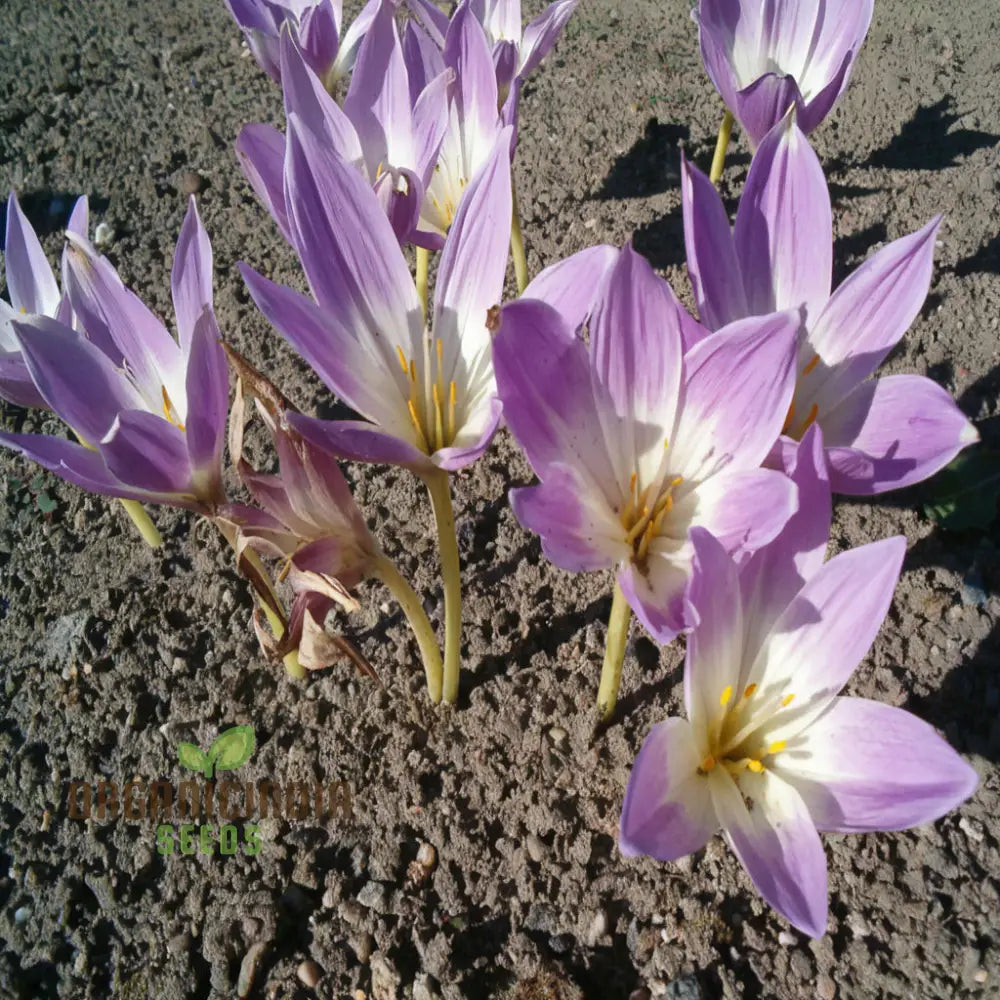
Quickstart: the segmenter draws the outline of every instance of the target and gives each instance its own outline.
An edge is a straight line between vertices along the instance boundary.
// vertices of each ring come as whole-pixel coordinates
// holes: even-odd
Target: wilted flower
[[[48,405],[35,387],[21,352],[21,348],[12,321],[32,316],[43,316],[57,319],[68,326],[73,324],[72,310],[66,297],[59,289],[55,276],[33,228],[21,209],[15,194],[12,190],[7,207],[5,250],[6,283],[11,302],[0,301],[0,397],[21,406],[47,409]],[[67,225],[67,232],[86,238],[88,221],[88,203],[85,196],[77,200]]]
[[[1,433],[0,442],[89,491],[124,498],[170,504],[210,512],[225,499],[220,476],[228,400],[228,376],[212,306],[212,253],[192,198],[180,235],[172,272],[172,290],[179,337],[177,341],[132,291],[126,288],[112,266],[81,235],[70,233],[64,275],[69,301],[84,334],[55,319],[35,315],[11,322],[29,373],[42,399],[73,431],[82,443],[43,435]]]
[[[351,71],[361,42],[375,14],[379,0],[370,0],[349,28],[343,30],[342,0],[225,0],[230,12],[244,33],[251,51],[262,68],[279,83],[283,79],[278,42],[284,29],[290,33],[300,47],[308,64],[331,93],[341,78]]]
[[[703,525],[732,553],[747,554],[772,539],[796,508],[795,489],[785,475],[760,468],[791,399],[799,316],[791,312],[740,321],[684,350],[698,324],[686,315],[667,285],[629,245],[623,250],[584,251],[535,281],[528,294],[545,294],[547,302],[525,297],[505,307],[494,346],[494,363],[506,420],[542,484],[512,491],[510,501],[521,524],[540,535],[544,552],[553,563],[572,572],[616,567],[618,583],[633,610],[659,642],[667,642],[689,625],[684,597],[692,572],[689,532]],[[591,311],[589,348],[575,331]]]
[[[800,448],[793,473],[803,497],[797,514],[771,544],[757,552],[740,572],[719,543],[701,528],[692,532],[695,563],[699,570],[688,599],[700,622],[688,640],[684,685],[687,720],[672,717],[654,726],[639,752],[627,788],[621,820],[620,847],[625,855],[648,854],[660,860],[674,860],[700,849],[720,828],[762,897],[801,931],[818,938],[827,925],[827,864],[818,831],[859,832],[902,829],[932,821],[960,804],[974,792],[978,776],[926,723],[898,708],[838,694],[869,649],[889,607],[905,550],[905,539],[899,536],[845,552],[823,564],[830,513],[820,433],[813,427]]]
[[[785,463],[810,424],[822,426],[834,492],[859,495],[873,494],[919,482],[949,463],[960,450],[978,439],[977,433],[945,390],[929,379],[918,375],[895,375],[867,381],[917,317],[930,285],[937,221],[880,249],[830,294],[833,238],[829,192],[819,161],[790,112],[757,149],[732,230],[719,195],[707,178],[687,162],[683,166],[683,206],[688,265],[702,322],[712,330],[749,315],[764,315],[776,309],[806,308],[806,334],[800,347],[795,394],[785,420],[776,457]]]
[[[700,0],[697,16],[703,60],[708,73],[730,111],[745,130],[754,148],[794,104],[801,128],[807,133],[813,130],[831,110],[846,87],[852,67],[866,35],[872,17],[873,0],[832,0],[826,3],[803,0]]]

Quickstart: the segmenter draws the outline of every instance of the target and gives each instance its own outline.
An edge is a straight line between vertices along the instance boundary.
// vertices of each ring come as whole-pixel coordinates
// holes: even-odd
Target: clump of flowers
[[[623,799],[621,850],[669,861],[694,851],[721,829],[763,897],[795,926],[816,937],[826,930],[826,865],[818,831],[894,830],[936,819],[973,793],[977,775],[924,723],[900,709],[840,694],[885,619],[906,550],[904,538],[880,540],[826,560],[832,491],[866,496],[925,480],[978,437],[944,389],[916,374],[869,379],[915,319],[929,290],[938,220],[882,248],[833,291],[831,203],[821,165],[807,139],[841,96],[872,16],[872,1],[702,0],[697,16],[705,67],[727,105],[710,175],[682,163],[685,239],[698,319],[633,248],[593,247],[550,266],[530,281],[514,182],[521,84],[553,46],[577,0],[558,0],[524,28],[518,0],[460,0],[450,17],[428,0],[408,0],[414,16],[401,25],[399,0],[371,0],[348,27],[339,0],[226,0],[260,65],[282,85],[287,132],[264,123],[246,125],[235,144],[243,172],[301,262],[309,294],[278,284],[245,262],[239,270],[259,310],[359,419],[326,421],[300,412],[222,338],[213,310],[212,247],[191,200],[170,274],[177,333],[169,332],[87,239],[87,201],[79,201],[68,224],[60,286],[12,192],[8,207],[5,260],[10,304],[0,303],[0,396],[14,404],[48,408],[67,425],[64,437],[0,432],[0,443],[89,491],[119,498],[149,543],[161,540],[142,504],[179,506],[209,520],[227,540],[257,599],[253,622],[263,650],[297,679],[346,658],[368,674],[377,673],[328,622],[332,612],[359,606],[352,591],[365,579],[388,587],[413,629],[431,703],[459,701],[462,640],[461,574],[449,476],[481,458],[505,420],[540,481],[511,492],[512,509],[555,565],[571,572],[614,571],[613,596],[597,704],[603,723],[614,716],[633,614],[661,644],[686,634],[685,718],[658,723],[641,746]],[[425,483],[436,518],[444,599],[443,648],[418,596],[380,548],[337,463],[346,460],[404,466]],[[733,225],[716,190],[734,122],[755,152]],[[250,400],[278,459],[276,472],[258,470],[243,447]],[[227,422],[229,455],[243,492],[229,495],[223,477]],[[510,257],[519,298],[502,303]],[[230,408],[229,366],[238,376]]]

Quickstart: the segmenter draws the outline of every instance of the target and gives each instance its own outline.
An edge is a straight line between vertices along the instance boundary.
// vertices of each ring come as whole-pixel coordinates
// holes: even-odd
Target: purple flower
[[[333,92],[339,80],[352,70],[361,42],[375,14],[379,0],[370,0],[347,30],[342,32],[342,0],[225,0],[230,12],[243,31],[251,51],[262,68],[276,81],[282,82],[280,39],[284,26],[301,48],[306,61],[329,91]]]
[[[89,491],[127,499],[165,503],[211,513],[222,500],[221,461],[228,404],[228,376],[212,306],[212,253],[192,199],[182,228],[174,260],[171,285],[180,341],[175,339],[132,291],[126,288],[112,266],[81,235],[69,233],[64,279],[69,300],[83,333],[43,315],[12,322],[27,370],[44,402],[71,428],[82,444],[51,436],[3,433],[0,442]]]
[[[937,221],[880,249],[831,294],[832,226],[829,194],[819,161],[791,114],[770,133],[756,152],[732,230],[717,191],[704,175],[689,164],[683,164],[683,206],[688,266],[702,321],[712,330],[746,316],[805,306],[807,332],[800,348],[795,395],[785,421],[775,458],[786,463],[797,442],[813,422],[822,427],[834,492],[867,496],[919,482],[949,463],[960,450],[979,439],[976,431],[942,387],[918,375],[895,375],[867,381],[918,315],[930,285]]]
[[[690,624],[683,599],[692,573],[690,529],[707,527],[734,555],[749,553],[772,539],[796,508],[795,488],[785,475],[761,468],[791,398],[799,316],[792,312],[742,320],[711,336],[684,312],[666,282],[656,276],[646,261],[627,246],[620,252],[608,247],[584,251],[539,276],[526,292],[527,296],[505,307],[494,347],[496,378],[507,422],[542,484],[512,491],[511,502],[520,523],[541,536],[544,553],[556,565],[573,572],[618,567],[618,583],[632,608],[656,639],[665,643]],[[590,350],[576,331],[589,315]]]
[[[391,227],[369,185],[292,114],[289,124],[285,190],[289,229],[316,301],[268,280],[244,265],[240,267],[252,296],[265,315],[340,398],[367,419],[329,422],[290,413],[289,423],[308,440],[342,457],[404,465],[424,474],[438,468],[453,470],[473,462],[488,446],[501,416],[492,367],[487,315],[502,293],[511,222],[509,129],[501,133],[490,156],[463,199],[438,265],[431,330],[426,330],[415,284]]]
[[[522,31],[521,0],[466,0],[458,9],[468,8],[484,28],[491,48],[497,84],[503,101],[516,80],[522,80],[532,73],[552,48],[577,5],[578,0],[557,0],[549,6]],[[439,47],[444,47],[450,20],[432,0],[410,0],[410,5]]]
[[[826,4],[813,0],[701,0],[697,16],[702,54],[706,70],[731,112],[745,130],[753,149],[794,104],[803,131],[811,132],[833,108],[848,83],[852,66],[866,35],[872,16],[873,0],[832,0]]]
[[[864,699],[837,696],[870,647],[890,605],[905,550],[905,538],[895,537],[848,551],[823,564],[830,521],[830,503],[819,431],[811,429],[798,453],[793,473],[802,497],[798,512],[776,539],[755,554],[740,572],[716,540],[700,529],[693,532],[694,561],[700,570],[688,599],[700,622],[688,640],[684,685],[687,719],[671,718],[654,726],[639,752],[625,793],[619,844],[625,856],[644,854],[671,861],[700,849],[720,828],[762,897],[797,928],[815,938],[824,935],[827,922],[827,864],[818,831],[853,832],[897,830],[933,821],[968,798],[976,788],[978,776],[927,724],[903,710]]]
[[[73,325],[72,311],[66,298],[60,291],[55,276],[38,239],[12,191],[7,206],[5,253],[6,278],[10,304],[0,300],[0,397],[21,406],[47,409],[48,405],[37,390],[28,371],[13,324],[15,320],[32,316],[55,318],[68,325]],[[85,196],[77,200],[67,226],[67,231],[85,238],[88,224],[88,203]]]

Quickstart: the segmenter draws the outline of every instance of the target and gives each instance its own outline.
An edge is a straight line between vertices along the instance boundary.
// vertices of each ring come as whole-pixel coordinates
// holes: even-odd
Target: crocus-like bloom
[[[692,572],[689,532],[702,525],[740,557],[771,540],[796,508],[796,491],[786,475],[759,468],[779,429],[792,394],[799,315],[789,312],[740,321],[711,336],[685,313],[668,286],[629,245],[620,252],[608,247],[584,251],[535,280],[523,298],[505,307],[494,347],[494,367],[506,420],[542,484],[512,491],[511,502],[520,523],[541,536],[544,553],[555,564],[572,572],[618,567],[618,581],[631,607],[655,637],[664,643],[690,625],[683,597]],[[590,350],[576,332],[589,313]],[[700,341],[685,351],[686,341]]]
[[[444,69],[418,89],[411,86],[394,17],[395,5],[391,0],[382,0],[361,46],[343,110],[325,90],[314,72],[308,67],[297,44],[287,31],[281,39],[280,52],[286,118],[295,115],[313,132],[318,142],[352,165],[372,184],[400,242],[410,241],[436,249],[442,244],[437,234],[418,231],[420,215],[449,120],[449,84],[453,74]],[[236,147],[244,173],[288,240],[292,241],[284,195],[283,174],[286,152],[285,136],[268,124],[250,124],[242,130]]]
[[[526,78],[539,64],[552,48],[577,5],[578,0],[556,0],[526,27],[522,29],[521,0],[467,0],[459,7],[468,7],[484,28],[491,46],[497,84],[502,100],[506,100],[506,96],[516,80]],[[432,0],[410,0],[410,5],[439,47],[444,47],[450,20]]]
[[[832,109],[847,85],[852,66],[867,33],[873,10],[873,0],[701,0],[697,16],[702,54],[706,70],[729,109],[745,130],[754,148],[793,105],[796,109],[802,129],[811,132]]]
[[[925,722],[898,708],[860,698],[837,696],[871,645],[888,610],[905,550],[905,538],[895,537],[845,552],[823,564],[831,509],[819,431],[813,427],[799,450],[793,472],[802,497],[798,513],[772,543],[758,552],[739,571],[715,539],[699,529],[692,533],[698,576],[688,598],[700,622],[688,640],[684,684],[687,719],[671,718],[654,726],[639,752],[627,787],[621,820],[620,847],[625,855],[645,854],[671,861],[700,849],[720,828],[762,897],[800,930],[816,938],[825,934],[827,919],[827,864],[818,831],[857,832],[896,830],[930,822],[957,806],[974,792],[978,776]]]
[[[82,237],[71,232],[64,277],[70,304],[85,334],[46,316],[25,317],[12,323],[27,369],[42,399],[72,430],[82,443],[51,436],[3,433],[0,442],[88,491],[128,499],[165,503],[211,513],[224,499],[220,473],[228,403],[228,374],[212,307],[212,252],[192,199],[180,234],[171,274],[179,343],[131,290],[125,287],[113,267]]]
[[[359,605],[348,591],[370,575],[377,546],[338,466],[327,453],[310,444],[287,425],[284,416],[287,406],[268,383],[269,391],[255,398],[256,408],[270,433],[279,458],[279,474],[258,473],[243,456],[244,399],[239,389],[230,419],[230,453],[241,479],[260,508],[228,503],[218,516],[238,530],[236,549],[238,556],[247,545],[265,556],[286,560],[283,571],[295,594],[285,634],[277,642],[258,626],[258,634],[266,648],[278,657],[297,648],[301,665],[309,670],[325,667],[351,653],[342,640],[324,630],[326,615],[336,606],[355,611]]]
[[[73,322],[72,312],[67,299],[60,291],[54,274],[33,228],[21,209],[13,190],[8,199],[5,247],[5,268],[10,305],[0,299],[0,398],[25,407],[49,408],[31,380],[12,321],[30,316],[43,316],[57,319],[70,326]],[[67,226],[67,231],[86,238],[88,214],[88,200],[84,197],[77,200]]]
[[[785,463],[808,427],[815,422],[822,427],[834,492],[866,496],[919,482],[949,463],[959,451],[979,437],[945,390],[928,378],[905,373],[866,381],[898,342],[918,314],[930,286],[937,221],[880,249],[831,294],[832,226],[829,193],[819,161],[791,114],[766,137],[755,155],[732,230],[720,198],[710,181],[687,162],[683,166],[683,206],[688,265],[702,322],[714,330],[739,318],[783,309],[805,307],[807,331],[800,348],[796,389],[773,460]]]
[[[350,26],[342,32],[342,0],[225,0],[230,12],[243,31],[251,51],[260,65],[275,81],[282,82],[282,72],[279,45],[282,29],[289,31],[301,48],[307,62],[329,91],[333,92],[337,84],[353,67],[359,46],[375,14],[379,0],[370,0]]]
[[[431,330],[426,330],[414,281],[390,225],[369,185],[293,115],[288,122],[288,156],[285,179],[290,231],[316,302],[241,265],[249,291],[264,314],[316,371],[331,390],[367,420],[328,422],[290,413],[287,420],[305,438],[341,457],[403,465],[419,472],[462,468],[486,450],[501,418],[492,367],[487,315],[502,293],[510,233],[510,130],[502,132],[486,164],[468,188],[442,253],[438,269]]]

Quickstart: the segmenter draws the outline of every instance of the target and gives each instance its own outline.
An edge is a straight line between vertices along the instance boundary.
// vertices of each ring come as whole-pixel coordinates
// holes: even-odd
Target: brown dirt
[[[263,661],[248,626],[251,603],[218,538],[174,511],[156,515],[168,541],[162,554],[145,551],[116,507],[0,453],[0,681],[4,685],[0,749],[0,993],[3,997],[138,998],[233,997],[242,959],[259,943],[250,996],[493,997],[625,998],[637,988],[672,997],[996,997],[1000,975],[1000,776],[999,535],[948,535],[922,516],[920,490],[836,506],[835,548],[904,532],[911,544],[891,614],[851,691],[908,707],[939,727],[983,776],[974,799],[934,826],[898,834],[829,838],[831,931],[817,943],[798,938],[760,902],[720,839],[684,865],[622,859],[615,846],[617,818],[631,760],[652,723],[680,709],[681,643],[662,650],[635,630],[624,683],[621,721],[597,736],[591,723],[610,581],[553,570],[507,509],[505,491],[531,475],[505,432],[484,460],[455,479],[467,600],[462,707],[433,713],[424,700],[414,644],[382,589],[362,587],[363,610],[344,626],[379,672],[388,692],[337,668],[293,685]],[[16,187],[54,258],[72,195],[89,193],[96,218],[116,230],[109,256],[160,315],[169,315],[169,267],[189,184],[200,184],[200,208],[216,249],[218,314],[225,334],[306,409],[330,410],[319,384],[255,313],[232,265],[243,258],[280,280],[300,281],[293,258],[238,173],[231,147],[242,122],[280,119],[279,92],[244,53],[220,0],[153,4],[119,0],[74,4],[9,0],[0,7],[0,177]],[[888,369],[928,373],[954,393],[987,442],[998,445],[999,186],[996,5],[883,0],[845,102],[814,138],[833,185],[839,275],[875,248],[946,212],[931,298]],[[678,144],[707,166],[721,107],[700,66],[687,0],[583,0],[559,49],[525,91],[517,169],[532,271],[588,244],[629,239],[687,296],[679,207]],[[243,721],[256,726],[258,750],[240,777],[354,782],[352,822],[265,821],[259,856],[157,855],[152,824],[76,822],[66,812],[68,781],[180,775],[174,749],[181,738],[207,745],[221,729]],[[359,498],[391,554],[440,614],[429,509],[414,479],[398,471],[350,467]],[[422,841],[435,847],[438,864],[420,886],[406,877]],[[738,197],[749,157],[738,141],[726,171],[726,194]],[[295,971],[309,957],[324,971],[315,992],[301,986]],[[51,421],[8,408],[6,426],[38,431]],[[40,492],[56,502],[52,515],[38,510]]]

